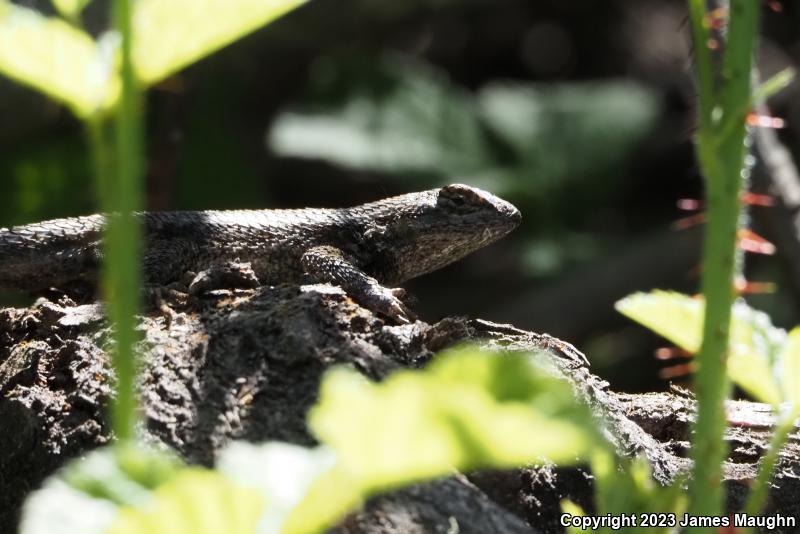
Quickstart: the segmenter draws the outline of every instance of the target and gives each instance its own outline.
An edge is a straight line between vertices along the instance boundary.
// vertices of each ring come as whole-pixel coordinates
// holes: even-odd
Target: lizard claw
[[[378,285],[368,296],[365,303],[368,308],[385,316],[401,324],[408,324],[417,319],[416,315],[396,296],[395,289],[388,289]]]

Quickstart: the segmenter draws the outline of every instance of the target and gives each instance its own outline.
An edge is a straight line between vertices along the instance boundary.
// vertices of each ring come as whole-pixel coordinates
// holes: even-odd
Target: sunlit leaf
[[[692,353],[699,352],[702,340],[702,321],[704,304],[702,300],[677,293],[661,291],[654,291],[650,293],[636,293],[618,301],[615,305],[617,311],[659,334],[684,349]]]
[[[51,0],[51,1],[61,15],[68,19],[75,19],[91,0]]]
[[[772,325],[767,315],[751,308],[741,301],[734,305],[732,317],[728,374],[737,385],[761,401],[776,404],[780,403],[782,395],[776,379],[776,357],[785,342],[786,332]],[[636,293],[616,302],[616,309],[626,316],[650,329],[691,353],[696,353],[700,350],[702,326],[705,306],[703,300],[674,292],[654,291],[650,293]]]
[[[568,514],[573,517],[585,517],[586,515],[585,511],[578,505],[574,502],[568,499],[562,499],[560,502],[560,506],[563,514]],[[567,526],[566,531],[570,534],[582,534],[586,532],[579,527],[571,526]]]
[[[156,489],[148,502],[138,506],[121,508],[117,521],[106,531],[110,534],[215,534],[222,532],[254,533],[265,503],[262,495],[255,490],[240,487],[218,473],[198,468],[183,470],[168,482]]]
[[[20,534],[104,534],[117,517],[118,505],[106,499],[94,497],[70,485],[61,478],[51,476],[42,487],[29,495],[23,507],[19,530]]]
[[[134,45],[134,63],[141,81],[149,84],[157,82],[268,23],[304,3],[307,0],[140,0],[135,4],[134,21],[135,40]]]
[[[180,465],[177,460],[164,457],[160,454],[132,448],[121,450],[116,446],[96,450],[82,458],[70,463],[57,475],[72,487],[92,497],[105,499],[117,505],[137,504],[148,498],[150,490],[167,480],[176,473]]]
[[[653,479],[648,461],[642,456],[631,459],[617,457],[608,450],[599,450],[591,457],[591,466],[596,488],[597,510],[595,516],[606,516],[609,520],[619,522],[595,530],[602,533],[625,532],[641,532],[645,534],[663,534],[674,531],[674,525],[659,525],[657,521],[645,525],[641,519],[641,514],[672,514],[677,517],[681,517],[686,508],[688,502],[683,490],[684,480],[675,480],[668,486],[662,486]]]
[[[782,329],[773,326],[768,315],[762,312],[752,309],[743,302],[737,302],[733,307],[731,341],[731,351],[728,363],[728,376],[740,387],[758,400],[775,405],[783,401],[781,389],[777,378],[779,371],[777,363],[778,354],[786,342],[786,332]]]
[[[659,110],[658,97],[645,86],[628,81],[609,80],[592,82],[549,84],[494,83],[483,88],[478,95],[478,105],[483,123],[509,148],[515,157],[516,173],[539,184],[557,184],[581,175],[596,176],[605,170],[616,169],[654,124]],[[591,187],[592,181],[587,181],[585,187]]]
[[[474,184],[489,183],[494,191],[523,183],[538,193],[580,176],[599,176],[618,165],[654,123],[660,105],[651,91],[637,84],[618,82],[567,84],[556,86],[505,83],[488,85],[475,94],[448,80],[446,73],[398,56],[349,55],[324,57],[314,65],[306,94],[299,104],[277,116],[266,143],[279,155],[322,159],[350,168],[390,173],[466,177]],[[586,180],[587,187],[596,182],[608,187],[608,182]]]
[[[141,448],[113,446],[95,450],[81,458],[74,460],[46,481],[43,487],[30,495],[23,508],[20,533],[25,534],[103,534],[117,517],[121,505],[141,505],[150,498],[151,490],[173,477],[178,471],[181,465],[177,459],[164,453]]]
[[[450,84],[444,75],[428,67],[393,57],[374,62],[370,60],[327,58],[317,64],[313,73],[307,106],[286,112],[279,116],[268,141],[272,150],[284,155],[325,159],[353,168],[397,172],[441,172],[460,175],[471,174],[485,167],[490,156],[474,103],[467,93]]]
[[[795,413],[800,412],[800,327],[795,327],[788,335],[787,341],[779,355],[780,377],[784,400],[792,404],[794,408]]]
[[[0,72],[17,81],[34,88],[51,97],[69,106],[77,116],[85,117],[115,101],[119,88],[117,74],[113,67],[113,55],[96,44],[89,35],[58,18],[45,17],[35,11],[0,0]]]
[[[258,445],[242,442],[233,442],[221,451],[217,464],[217,469],[238,485],[256,489],[266,497],[267,503],[259,521],[259,533],[278,533],[289,514],[306,495],[310,486],[332,467],[335,459],[332,451],[324,446],[313,449],[284,443],[273,442]],[[328,497],[313,508],[315,516],[332,515],[325,511],[331,501],[338,504],[340,497],[332,499]]]
[[[482,467],[504,468],[542,461],[571,463],[591,447],[593,437],[591,419],[584,406],[577,405],[569,385],[544,374],[529,356],[483,354],[470,349],[443,354],[424,371],[400,371],[379,384],[371,383],[355,372],[341,369],[331,372],[322,383],[319,403],[309,415],[310,425],[317,436],[337,452],[337,465],[314,485],[306,498],[290,517],[285,532],[293,534],[324,529],[367,495],[409,483]]]

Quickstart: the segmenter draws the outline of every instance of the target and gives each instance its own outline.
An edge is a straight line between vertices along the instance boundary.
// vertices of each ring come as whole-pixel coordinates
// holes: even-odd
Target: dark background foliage
[[[631,292],[659,287],[694,292],[697,282],[699,227],[677,232],[672,223],[687,214],[675,208],[679,198],[700,198],[703,191],[692,148],[694,90],[689,69],[691,53],[683,0],[313,0],[301,9],[163,83],[148,95],[147,206],[154,210],[344,206],[457,181],[483,187],[515,203],[524,214],[524,225],[509,238],[451,267],[409,284],[422,319],[432,322],[446,315],[468,314],[560,336],[588,353],[595,369],[619,389],[649,390],[667,387],[652,352],[663,342],[613,311],[613,302]],[[0,227],[96,211],[91,169],[80,124],[64,109],[28,90],[0,79]],[[790,2],[765,2],[759,62],[765,76],[797,62],[800,10]],[[749,298],[754,306],[769,311],[776,323],[787,328],[797,324],[800,281],[791,278],[780,249],[775,257],[748,257],[748,278],[776,282],[778,293]],[[773,114],[786,118],[789,126],[780,133],[792,150],[799,148],[792,126],[800,115],[794,86],[769,102]],[[96,0],[86,14],[87,25],[97,33],[105,27],[105,4]],[[761,207],[752,209],[754,228],[771,238]],[[24,303],[23,295],[3,295],[3,303]],[[45,1],[27,1],[23,4],[50,12]]]

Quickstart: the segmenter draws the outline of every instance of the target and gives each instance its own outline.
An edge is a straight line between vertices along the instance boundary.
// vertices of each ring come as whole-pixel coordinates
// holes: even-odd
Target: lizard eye
[[[462,184],[454,184],[443,187],[439,190],[438,201],[439,204],[444,204],[456,207],[485,205],[491,203],[478,190]]]

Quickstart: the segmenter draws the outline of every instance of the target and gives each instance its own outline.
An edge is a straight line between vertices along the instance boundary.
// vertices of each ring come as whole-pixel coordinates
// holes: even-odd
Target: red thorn
[[[745,192],[741,195],[741,199],[743,203],[754,206],[771,207],[775,205],[775,200],[773,196],[769,195],[758,194],[749,192]]]
[[[663,379],[669,379],[686,376],[695,372],[697,368],[696,362],[691,362],[689,363],[676,365],[664,368],[659,371],[659,377]]]
[[[738,295],[775,293],[777,289],[777,285],[772,282],[752,282],[748,281],[742,277],[737,277],[734,283],[734,288]]]
[[[780,1],[776,0],[769,0],[764,3],[766,3],[768,8],[772,10],[774,12],[779,13],[783,12],[783,6]]]
[[[772,255],[775,253],[776,249],[775,245],[765,239],[749,229],[741,228],[737,231],[738,243],[738,247],[747,252],[768,255]]]
[[[702,204],[699,200],[695,199],[686,198],[684,199],[679,199],[677,202],[677,207],[682,210],[687,211],[694,211],[702,208]]]
[[[684,349],[677,347],[659,347],[655,352],[655,358],[662,361],[667,361],[675,359],[684,358],[690,358],[694,355]]]
[[[777,129],[781,129],[785,127],[785,123],[784,119],[780,118],[763,115],[759,115],[754,113],[748,113],[746,120],[747,124],[752,126],[759,127]]]
[[[728,8],[720,7],[709,12],[704,18],[704,25],[710,29],[719,30],[723,28],[728,18]]]
[[[671,227],[676,230],[684,230],[692,227],[702,223],[705,221],[705,213],[698,213],[693,215],[680,219],[672,223]]]

